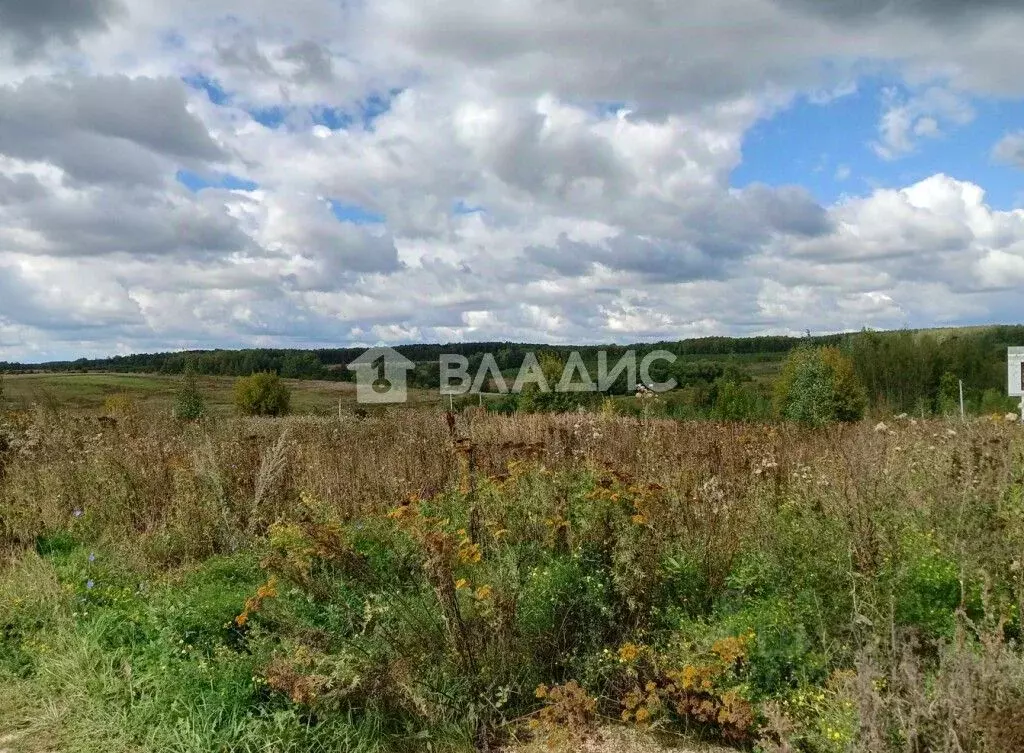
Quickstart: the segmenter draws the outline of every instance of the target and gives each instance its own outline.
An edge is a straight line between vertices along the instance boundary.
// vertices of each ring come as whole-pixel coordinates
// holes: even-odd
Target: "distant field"
[[[171,410],[175,394],[182,382],[179,376],[93,373],[48,373],[5,376],[4,381],[4,399],[8,408],[16,410],[27,409],[35,405],[89,413],[102,413],[106,399],[123,394],[149,408]],[[321,414],[336,412],[340,405],[343,410],[350,410],[356,405],[355,385],[347,382],[286,380],[292,391],[292,412],[300,414]],[[209,412],[222,415],[232,412],[235,377],[199,377],[196,381],[206,400]],[[410,390],[410,403],[420,405],[440,402],[440,397],[434,391]]]

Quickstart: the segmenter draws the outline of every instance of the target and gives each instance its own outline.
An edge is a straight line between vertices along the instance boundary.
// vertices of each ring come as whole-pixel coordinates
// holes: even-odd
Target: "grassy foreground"
[[[659,421],[604,415],[495,415],[472,411],[455,416],[410,409],[356,419],[212,420],[178,425],[161,412],[128,411],[115,422],[39,410],[7,415],[0,427],[0,739],[14,751],[462,751],[499,748],[518,739],[577,751],[598,726],[610,723],[766,751],[1012,751],[1024,749],[1024,656],[1020,647],[1024,583],[1024,431],[1003,423],[904,422],[889,428],[863,425],[816,431],[781,426]]]

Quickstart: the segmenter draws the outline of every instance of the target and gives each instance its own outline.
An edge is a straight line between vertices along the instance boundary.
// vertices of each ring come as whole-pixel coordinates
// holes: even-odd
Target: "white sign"
[[[1024,397],[1024,347],[1010,347],[1008,350],[1008,394],[1011,396]]]

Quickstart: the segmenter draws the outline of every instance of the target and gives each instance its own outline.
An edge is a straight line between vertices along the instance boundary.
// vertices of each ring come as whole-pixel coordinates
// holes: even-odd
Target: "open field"
[[[182,377],[151,374],[119,374],[97,372],[93,373],[44,373],[4,376],[4,396],[7,408],[14,410],[26,410],[35,405],[67,411],[96,414],[103,412],[105,402],[112,397],[125,395],[147,411],[170,414],[176,390],[180,388]],[[303,380],[285,380],[292,392],[292,411],[299,414],[334,415],[340,404],[343,411],[351,411],[356,405],[354,383],[346,382]],[[224,416],[233,413],[233,387],[236,377],[197,377],[197,385],[206,400],[209,413]],[[410,405],[440,404],[440,398],[436,391],[410,389]]]
[[[0,739],[10,751],[280,751],[659,750],[649,731],[674,739],[770,752],[1009,751],[1024,749],[1024,657],[1020,648],[1024,570],[1024,430],[1005,422],[897,422],[884,429],[865,424],[810,431],[795,426],[640,420],[610,414],[501,416],[475,410],[447,418],[435,410],[388,410],[366,418],[213,419],[190,425],[134,410],[113,420],[37,410],[4,418],[0,444]]]

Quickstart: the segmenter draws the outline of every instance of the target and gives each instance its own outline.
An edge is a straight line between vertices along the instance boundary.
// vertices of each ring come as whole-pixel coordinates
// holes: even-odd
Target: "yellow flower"
[[[728,637],[715,642],[712,647],[712,652],[719,656],[723,663],[730,665],[744,657],[746,639],[743,637],[738,638]]]
[[[637,659],[638,659],[642,652],[642,646],[632,643],[626,643],[618,650],[620,661],[627,663],[631,663]]]
[[[483,585],[478,588],[475,593],[475,598],[482,601],[488,598],[492,595],[493,591],[492,587],[489,585]]]
[[[465,578],[461,578],[456,581],[455,588],[458,590],[464,589],[468,586],[468,582]]]

